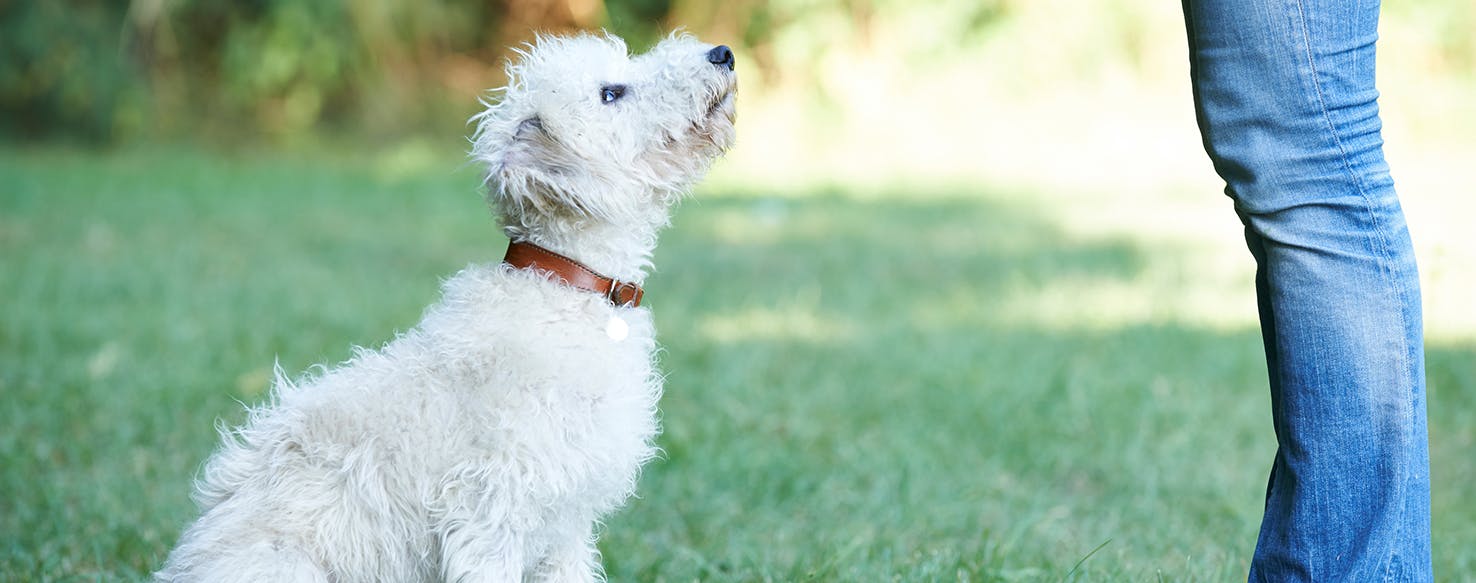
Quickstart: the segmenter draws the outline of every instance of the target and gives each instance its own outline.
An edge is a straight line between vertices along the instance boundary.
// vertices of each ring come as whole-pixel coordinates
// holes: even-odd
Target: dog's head
[[[508,83],[485,111],[472,118],[477,124],[471,156],[486,165],[489,194],[509,223],[528,221],[531,215],[614,222],[626,217],[649,215],[652,206],[668,206],[704,173],[711,162],[733,143],[736,81],[729,48],[704,44],[688,35],[672,35],[645,54],[631,58],[623,41],[615,37],[582,35],[571,37],[544,37],[518,51],[518,59],[507,66]]]

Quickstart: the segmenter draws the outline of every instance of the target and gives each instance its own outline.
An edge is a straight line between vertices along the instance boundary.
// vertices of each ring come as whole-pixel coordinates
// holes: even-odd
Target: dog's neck
[[[668,224],[667,208],[653,209],[648,216],[632,218],[619,224],[565,217],[536,217],[524,216],[515,222],[509,216],[503,228],[509,239],[526,241],[575,260],[603,275],[619,280],[638,284],[643,283],[652,266],[651,257],[657,242],[659,231]]]

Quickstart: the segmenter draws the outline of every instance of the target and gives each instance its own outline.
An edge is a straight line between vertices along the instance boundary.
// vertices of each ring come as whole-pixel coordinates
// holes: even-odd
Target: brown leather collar
[[[614,305],[639,307],[644,291],[639,285],[621,281],[601,275],[581,263],[526,241],[512,241],[509,245],[503,262],[515,268],[540,271],[576,288],[600,294]]]

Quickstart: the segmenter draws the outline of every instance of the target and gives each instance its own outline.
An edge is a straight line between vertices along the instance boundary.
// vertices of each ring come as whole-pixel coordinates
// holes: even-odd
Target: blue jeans
[[[1431,581],[1429,478],[1420,291],[1412,245],[1383,153],[1374,69],[1379,4],[1377,0],[1182,0],[1189,42],[1194,99],[1203,142],[1244,226],[1247,243],[1258,265],[1256,284],[1278,446],[1269,481],[1264,516],[1249,576],[1254,581]]]

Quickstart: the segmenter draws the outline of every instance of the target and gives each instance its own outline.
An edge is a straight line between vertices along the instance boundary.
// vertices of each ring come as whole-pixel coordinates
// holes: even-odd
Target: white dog
[[[498,101],[478,116],[472,155],[486,165],[491,198],[512,245],[505,263],[469,267],[445,282],[442,299],[427,310],[421,322],[377,351],[360,350],[343,365],[294,382],[277,375],[273,402],[251,411],[245,427],[223,432],[224,443],[204,467],[194,493],[203,515],[186,531],[155,579],[162,581],[587,581],[603,578],[594,538],[598,521],[632,495],[641,465],[653,456],[661,378],[654,366],[654,342],[650,312],[637,304],[659,230],[667,224],[669,209],[732,142],[735,82],[732,51],[675,35],[635,59],[617,37],[541,38],[507,68],[510,81]]]

